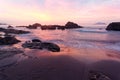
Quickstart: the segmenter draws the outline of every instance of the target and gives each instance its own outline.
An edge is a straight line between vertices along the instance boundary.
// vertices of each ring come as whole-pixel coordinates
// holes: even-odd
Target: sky
[[[120,0],[0,0],[0,23],[6,23],[16,25],[24,25],[36,23],[47,24],[58,24],[62,25],[69,21],[75,22],[82,25],[87,24],[93,24],[97,22],[103,22],[108,23],[113,22],[120,21]]]

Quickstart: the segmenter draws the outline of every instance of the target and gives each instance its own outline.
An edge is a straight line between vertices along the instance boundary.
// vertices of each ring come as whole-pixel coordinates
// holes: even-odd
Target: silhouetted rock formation
[[[37,39],[33,39],[32,42],[43,42],[41,40]]]
[[[10,45],[15,44],[21,41],[19,39],[18,41],[15,37],[11,36],[5,36],[4,38],[0,38],[0,45]]]
[[[109,24],[106,29],[107,30],[120,31],[120,22],[113,22]]]
[[[10,29],[0,28],[0,32],[10,33],[17,34],[22,34],[31,33],[28,31],[18,30],[14,29]]]
[[[57,45],[53,43],[45,42],[41,42],[41,41],[37,39],[33,39],[31,43],[31,41],[28,41],[23,44],[22,43],[22,47],[32,49],[42,49],[40,50],[45,49],[46,49],[53,52],[59,52],[60,51],[60,47]]]
[[[14,27],[10,25],[6,28],[13,29]]]
[[[71,22],[67,22],[67,24],[65,26],[66,29],[77,28],[81,28],[83,27],[78,25],[78,24]]]
[[[37,23],[36,23],[32,25],[30,25],[26,28],[33,29],[38,29],[36,28],[41,27],[41,24]]]
[[[41,26],[41,29],[44,30],[49,29],[49,30],[62,29],[60,30],[68,29],[81,28],[83,27],[78,25],[78,24],[71,22],[67,22],[65,26],[55,25],[47,25]]]
[[[52,30],[65,28],[65,26],[55,25],[45,25],[41,26],[41,29],[44,30]]]
[[[32,25],[27,26],[26,28],[33,29],[37,29],[39,27],[43,30],[49,30],[62,29],[60,30],[68,29],[81,28],[83,27],[78,25],[78,24],[72,22],[68,22],[64,25],[66,26],[56,25],[42,25],[38,23],[36,23]],[[20,27],[21,27],[21,26],[20,25]],[[25,27],[25,26],[24,25],[24,27]]]

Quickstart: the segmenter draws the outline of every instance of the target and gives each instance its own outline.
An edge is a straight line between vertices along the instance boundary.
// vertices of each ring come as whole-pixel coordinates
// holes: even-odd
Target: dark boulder
[[[43,49],[42,46],[43,45],[39,42],[24,42],[26,43],[22,44],[22,47],[32,49]]]
[[[83,27],[78,25],[78,24],[71,22],[66,22],[68,23],[64,26],[69,29],[70,28],[81,28]]]
[[[33,39],[32,42],[43,42],[41,40],[37,39]]]
[[[109,24],[106,29],[106,30],[110,31],[108,30],[119,31],[120,31],[120,22],[113,22]]]
[[[59,52],[60,51],[60,47],[57,45],[53,43],[43,42],[42,44],[43,48],[47,49],[53,52]]]
[[[40,40],[36,39],[35,38],[33,42],[33,39],[32,41],[24,42],[26,43],[22,44],[22,47],[32,49],[46,49],[53,52],[60,52],[60,47],[57,45],[53,43],[45,42],[41,42]]]
[[[18,41],[15,37],[7,36],[3,38],[0,38],[0,45],[10,45],[15,44],[21,41],[19,39]]]

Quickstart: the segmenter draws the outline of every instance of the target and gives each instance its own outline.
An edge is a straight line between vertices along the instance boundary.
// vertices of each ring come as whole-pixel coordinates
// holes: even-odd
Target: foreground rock
[[[89,74],[89,80],[111,80],[109,77],[102,73],[95,71],[90,71]]]
[[[0,28],[0,32],[10,33],[17,34],[22,34],[31,33],[28,31],[19,30],[8,28],[10,29]]]
[[[60,47],[57,45],[53,43],[45,42],[43,42],[41,46],[45,49],[46,49],[53,52],[60,52]]]
[[[120,22],[112,22],[114,23],[110,23],[107,27],[106,30],[111,30],[116,31],[120,31]]]
[[[18,41],[15,37],[11,36],[5,36],[3,39],[1,36],[0,41],[0,45],[10,45],[15,44],[21,41],[19,39]]]
[[[40,40],[36,39],[34,39],[34,40],[26,42],[23,44],[22,43],[22,47],[32,49],[42,49],[40,50],[45,49],[46,49],[53,52],[60,52],[60,47],[57,45],[53,43],[45,42],[41,42]]]

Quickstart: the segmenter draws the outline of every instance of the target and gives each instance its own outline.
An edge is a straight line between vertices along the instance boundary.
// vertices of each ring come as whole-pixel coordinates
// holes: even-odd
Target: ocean
[[[26,55],[31,55],[37,57],[44,54],[44,53],[47,53],[47,56],[49,52],[51,56],[52,55],[68,55],[76,58],[77,59],[82,60],[83,58],[83,61],[87,59],[88,62],[86,63],[93,62],[106,59],[110,59],[117,60],[119,61],[120,53],[119,55],[120,49],[120,32],[116,31],[106,31],[105,28],[82,28],[76,29],[58,30],[50,30],[32,29],[33,30],[25,29],[25,28],[22,30],[28,30],[32,32],[29,34],[16,35],[16,37],[22,41],[22,42],[13,46],[17,47],[22,48],[21,45],[26,41],[34,39],[39,39],[44,42],[44,41],[49,42],[55,43],[60,46],[61,50],[61,52],[55,54],[46,50],[39,51],[37,50],[35,55],[35,52],[33,53],[34,50],[32,51],[28,54]],[[112,56],[109,56],[109,53],[113,54],[112,55]],[[113,55],[115,57],[112,57]],[[42,52],[43,54],[41,54]]]
[[[34,29],[18,28],[15,29],[30,31],[32,33],[27,34],[23,34],[15,35],[17,38],[18,39],[22,41],[23,42],[13,45],[13,47],[23,48],[22,47],[21,45],[26,41],[28,41],[34,39],[39,39],[44,42],[50,42],[55,43],[60,46],[61,50],[62,51],[56,54],[66,54],[71,56],[72,55],[68,54],[72,52],[75,56],[75,54],[83,54],[85,55],[87,53],[91,56],[92,56],[92,57],[94,61],[94,55],[95,55],[98,53],[93,51],[103,51],[102,52],[104,57],[104,54],[109,53],[109,52],[113,54],[117,52],[118,54],[120,51],[120,34],[119,36],[120,32],[118,31],[106,31],[105,28],[101,27],[103,28],[90,27],[86,27],[84,28],[74,29],[58,30],[48,30]],[[39,51],[35,53],[39,53],[39,56],[42,51],[41,50],[37,50]],[[89,54],[91,50],[93,50],[92,55],[91,55]],[[43,50],[43,51],[48,53],[48,51],[47,50]],[[98,57],[102,55],[102,54],[98,54]],[[83,52],[81,53],[81,51],[87,51],[87,52]],[[34,53],[30,53],[32,54],[33,57],[34,55]],[[35,56],[39,57],[36,55],[35,55]],[[5,25],[4,27],[6,27]],[[119,53],[118,55],[120,55]],[[83,55],[82,57],[84,57]],[[108,59],[107,57],[106,59]],[[84,50],[85,49],[87,50]],[[76,52],[77,50],[77,53]]]

